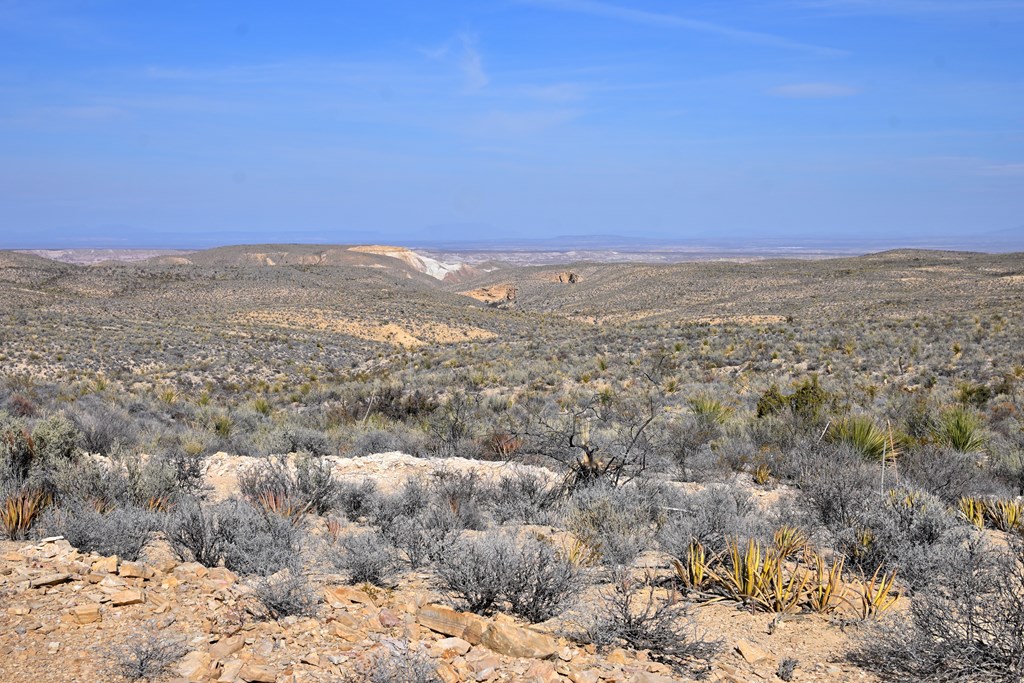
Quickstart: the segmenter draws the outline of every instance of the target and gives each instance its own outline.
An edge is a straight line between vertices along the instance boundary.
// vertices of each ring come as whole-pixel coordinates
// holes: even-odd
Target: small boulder
[[[439,653],[443,658],[447,653],[452,653],[457,656],[465,655],[472,647],[470,643],[458,637],[448,637],[435,642],[431,645],[431,649]]]
[[[155,575],[154,570],[144,564],[135,562],[125,562],[120,565],[119,576],[126,578],[133,578],[152,579]]]
[[[277,670],[269,666],[249,663],[242,668],[239,674],[238,678],[246,683],[276,683],[277,677]]]
[[[142,590],[123,590],[111,596],[111,604],[116,607],[126,606],[144,603],[146,599]]]
[[[220,675],[217,680],[218,683],[235,683],[241,671],[245,664],[243,661],[237,659],[233,659],[224,663]]]
[[[209,648],[211,659],[223,661],[243,648],[245,644],[244,636],[232,636],[220,640]]]
[[[399,626],[403,623],[401,617],[390,609],[384,608],[378,613],[377,617],[378,621],[383,628],[391,628]]]
[[[429,604],[422,607],[417,614],[417,620],[423,626],[435,632],[464,639],[472,644],[479,644],[488,624],[486,620],[474,614],[456,611],[442,605]]]
[[[31,587],[36,588],[57,585],[71,581],[71,575],[67,573],[52,573],[31,580],[30,585]]]
[[[755,665],[766,663],[771,659],[771,655],[766,651],[748,640],[739,640],[736,645],[736,649],[738,652],[747,663]]]
[[[85,604],[72,608],[71,613],[73,620],[77,623],[81,625],[97,622],[101,620],[100,608],[98,604]]]
[[[107,574],[112,574],[117,573],[119,560],[118,556],[114,555],[101,558],[92,563],[91,567],[91,571],[98,574],[106,573]]]
[[[556,655],[559,649],[558,642],[552,637],[534,630],[496,622],[490,625],[483,635],[481,641],[483,645],[500,654],[512,657],[547,659]]]
[[[370,596],[363,591],[347,586],[333,586],[324,589],[325,599],[331,607],[335,608],[344,607],[353,603],[365,605],[376,610],[376,605]]]

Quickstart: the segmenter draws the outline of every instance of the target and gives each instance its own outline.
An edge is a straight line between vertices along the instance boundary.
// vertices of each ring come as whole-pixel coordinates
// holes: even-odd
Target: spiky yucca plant
[[[857,416],[851,416],[833,423],[829,428],[828,436],[832,441],[848,444],[867,458],[878,461],[883,458],[892,459],[900,453],[890,434],[867,417]]]
[[[755,483],[762,486],[767,484],[771,479],[772,475],[770,465],[765,462],[760,462],[753,470],[752,476]]]
[[[764,547],[760,542],[750,538],[744,547],[737,541],[730,541],[726,549],[725,560],[721,569],[711,573],[712,579],[729,597],[741,602],[758,602],[764,589],[772,580],[779,562],[777,554],[773,549]]]
[[[961,407],[957,407],[945,412],[942,416],[935,434],[936,441],[959,452],[972,453],[983,451],[989,439],[982,431],[981,421],[973,412]]]
[[[595,566],[599,563],[601,558],[600,553],[584,541],[575,537],[572,537],[562,543],[562,555],[569,563],[578,568]]]
[[[788,558],[803,550],[807,545],[808,540],[806,534],[801,530],[795,527],[788,525],[783,525],[776,530],[773,536],[773,544],[778,553],[781,558]]]
[[[258,500],[259,505],[267,512],[273,513],[286,518],[293,524],[299,524],[306,513],[310,511],[310,504],[305,504],[285,494],[271,491],[267,491],[260,494]]]
[[[337,543],[341,537],[344,528],[342,522],[336,517],[331,516],[326,518],[325,522],[328,536],[330,537],[333,542]]]
[[[144,507],[147,511],[154,512],[168,512],[171,508],[171,499],[167,496],[152,496],[146,500]]]
[[[797,571],[789,574],[785,573],[782,564],[778,562],[760,589],[755,601],[763,609],[770,612],[785,614],[798,612],[806,594],[806,589],[811,576],[805,571]]]

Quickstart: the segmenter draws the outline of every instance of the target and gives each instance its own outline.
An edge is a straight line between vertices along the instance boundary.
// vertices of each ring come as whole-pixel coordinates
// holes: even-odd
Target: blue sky
[[[599,2],[595,0],[517,0],[263,3],[0,0],[0,246],[191,246],[264,241],[364,242],[608,234],[671,238],[969,238],[991,231],[1024,231],[1024,0],[780,0]]]

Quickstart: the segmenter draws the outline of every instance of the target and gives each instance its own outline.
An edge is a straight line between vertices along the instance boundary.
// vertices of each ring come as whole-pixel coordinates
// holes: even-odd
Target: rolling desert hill
[[[1010,312],[1021,311],[1024,254],[989,254],[916,250],[902,250],[849,258],[814,260],[773,259],[743,263],[723,262],[693,262],[666,265],[583,263],[501,269],[446,287],[463,291],[516,289],[515,302],[522,310],[550,312],[590,321],[635,320],[691,321],[768,320],[800,315],[830,320],[856,312],[864,316],[906,316],[939,310],[964,313],[974,310],[979,299]]]
[[[922,316],[1024,316],[1024,259],[1021,254],[985,254],[904,250],[844,259],[660,264],[584,263],[524,267],[507,266],[457,281],[440,280],[419,270],[425,263],[399,248],[298,245],[253,245],[219,248],[141,262],[75,266],[20,253],[0,252],[0,295],[10,304],[2,337],[6,368],[55,375],[86,372],[133,373],[150,385],[170,380],[201,383],[207,369],[216,368],[221,381],[289,379],[337,374],[389,363],[391,355],[417,349],[423,354],[481,344],[511,358],[538,344],[581,346],[596,335],[620,341],[650,339],[695,325],[805,325],[896,324]],[[448,359],[456,368],[465,361]]]

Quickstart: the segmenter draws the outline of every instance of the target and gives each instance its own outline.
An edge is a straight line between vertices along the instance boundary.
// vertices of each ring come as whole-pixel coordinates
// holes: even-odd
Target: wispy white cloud
[[[859,89],[848,85],[828,82],[810,82],[806,83],[796,83],[781,85],[770,89],[769,93],[775,96],[780,97],[799,99],[821,99],[847,97],[859,94]]]
[[[466,87],[471,90],[478,90],[487,86],[491,80],[484,68],[482,57],[477,47],[477,39],[475,35],[463,33],[458,37],[461,47],[461,53],[459,57],[459,67],[464,79]]]
[[[891,15],[898,14],[955,14],[982,13],[998,11],[1024,11],[1024,0],[792,0],[789,4],[793,6],[826,10],[844,13],[881,14]]]
[[[716,35],[736,41],[773,47],[803,51],[830,56],[840,56],[848,54],[843,50],[796,41],[775,34],[745,30],[719,23],[688,18],[679,15],[642,10],[593,0],[518,0],[522,3],[556,10],[602,17],[625,22],[686,30]]]
[[[462,78],[464,87],[468,91],[477,91],[483,89],[490,83],[491,79],[484,66],[483,59],[478,46],[478,37],[471,33],[463,32],[442,44],[429,47],[421,47],[416,50],[431,61],[455,64]]]

